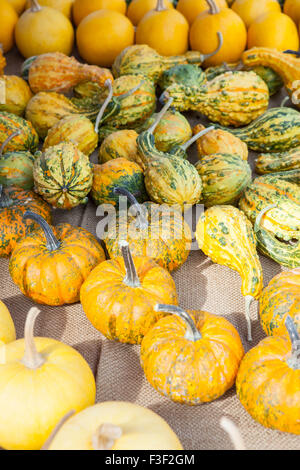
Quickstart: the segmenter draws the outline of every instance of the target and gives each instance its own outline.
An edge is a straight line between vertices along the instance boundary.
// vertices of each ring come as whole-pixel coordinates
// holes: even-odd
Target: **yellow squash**
[[[0,300],[0,363],[1,361],[1,346],[2,346],[15,340],[16,338],[16,334],[14,324],[10,314],[7,308],[4,303]]]

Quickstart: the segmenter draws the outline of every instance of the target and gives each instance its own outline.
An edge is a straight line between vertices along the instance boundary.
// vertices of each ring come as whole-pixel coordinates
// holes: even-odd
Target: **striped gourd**
[[[19,130],[9,136],[0,148],[0,186],[7,187],[13,186],[25,189],[32,189],[34,184],[33,181],[33,166],[35,158],[29,151],[17,151],[5,152],[5,150],[11,140],[12,140],[19,134]]]
[[[38,152],[34,167],[34,176],[35,190],[48,202],[54,207],[64,209],[70,209],[88,201],[87,196],[91,190],[93,178],[92,166],[87,156],[82,153],[72,142],[67,143],[62,143],[48,149],[44,152]]]
[[[239,129],[226,129],[246,143],[251,150],[259,152],[268,152],[273,153],[287,151],[300,145],[300,112],[294,109],[285,107],[281,107],[279,108],[271,108],[246,127]]]
[[[259,155],[255,162],[255,169],[256,173],[261,174],[265,174],[285,171],[297,169],[300,169],[300,146],[286,152],[280,153],[263,154]]]
[[[37,133],[30,122],[20,117],[10,113],[4,112],[0,112],[0,145],[2,145],[8,137],[12,134],[16,133],[15,137],[8,143],[6,147],[6,151],[28,151],[33,152],[37,150],[39,142],[38,134]]]
[[[173,105],[178,111],[197,111],[203,114],[213,122],[217,122],[224,126],[233,126],[237,127],[249,124],[256,118],[260,116],[267,110],[269,101],[269,92],[266,84],[258,75],[253,72],[228,72],[221,75],[199,87],[189,87],[182,85],[173,85],[167,88],[161,99],[174,98]]]

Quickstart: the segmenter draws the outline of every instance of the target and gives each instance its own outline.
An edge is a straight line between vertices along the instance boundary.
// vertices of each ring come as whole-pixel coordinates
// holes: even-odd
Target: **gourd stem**
[[[31,0],[31,11],[33,12],[37,12],[42,10],[42,9],[37,0]]]
[[[270,210],[277,207],[276,203],[265,207],[258,215],[255,221],[254,228],[254,232],[256,233],[261,230],[260,226],[261,222],[262,219],[265,214]]]
[[[235,71],[239,71],[243,70],[243,68],[244,66],[242,61],[240,60],[239,64],[235,67],[234,68],[230,68],[227,62],[223,62],[223,65],[226,70],[226,71],[230,72]]]
[[[157,4],[155,10],[155,11],[159,12],[167,10],[167,9],[164,4],[164,0],[157,0]]]
[[[209,12],[211,14],[218,14],[220,11],[220,9],[216,3],[215,0],[206,0],[207,4],[208,4],[210,9]]]
[[[133,88],[127,92],[123,94],[118,96],[118,99],[121,100],[125,99],[134,94],[145,82],[145,80],[142,80],[140,83]]]
[[[103,117],[105,111],[113,96],[113,92],[112,81],[109,79],[107,79],[104,85],[109,89],[109,93],[100,110],[97,116],[95,124],[95,132],[98,133],[100,124]]]
[[[0,185],[0,207],[1,209],[10,207],[11,206],[14,204],[13,200],[6,194],[4,190],[3,185]]]
[[[48,250],[50,251],[54,251],[59,249],[61,245],[61,244],[55,236],[51,227],[50,226],[40,215],[30,211],[26,211],[23,216],[23,220],[27,220],[28,219],[35,221],[41,227],[44,232],[46,240],[46,245]]]
[[[114,445],[116,440],[122,436],[122,429],[118,426],[108,423],[104,423],[98,428],[92,437],[92,446],[93,450],[111,450]]]
[[[126,241],[121,241],[120,244],[121,249],[126,271],[126,275],[123,281],[127,286],[136,288],[141,286],[140,282],[134,263],[129,246],[128,242]]]
[[[165,312],[177,316],[183,320],[187,326],[187,330],[185,335],[185,339],[195,342],[203,338],[201,334],[196,327],[194,321],[190,315],[184,310],[179,307],[172,305],[157,304],[153,309],[157,312]]]
[[[155,130],[162,118],[166,113],[170,107],[173,101],[173,97],[169,97],[167,102],[162,109],[158,114],[152,126],[148,129],[148,133],[153,134]]]
[[[183,151],[185,151],[195,142],[201,137],[216,128],[213,126],[210,127],[205,129],[201,131],[194,136],[188,141],[184,144],[180,146]]]
[[[130,193],[127,189],[119,187],[117,187],[112,191],[116,194],[122,195],[126,197],[129,201],[131,205],[135,208],[137,213],[136,217],[137,221],[137,226],[141,228],[142,230],[148,228],[148,221],[146,217],[145,216],[145,210],[143,206],[138,203],[138,202],[132,193]]]
[[[280,107],[285,107],[287,102],[289,101],[290,97],[288,96],[286,96],[282,101],[280,105]]]
[[[34,331],[35,321],[40,312],[38,308],[34,307],[30,309],[30,310],[27,316],[25,326],[24,340],[25,342],[25,351],[24,356],[21,362],[25,365],[26,368],[34,370],[37,369],[43,365],[45,361],[41,354],[37,352],[36,346],[34,340]]]
[[[223,430],[228,434],[232,442],[235,449],[236,450],[246,450],[246,449],[243,438],[242,437],[240,431],[236,425],[229,419],[225,417],[222,417],[220,421],[220,425]]]
[[[287,315],[285,322],[285,326],[288,332],[292,346],[292,352],[290,357],[288,358],[287,362],[290,367],[296,370],[300,369],[300,337],[294,322],[290,315]]]
[[[252,331],[251,320],[250,309],[252,302],[256,299],[252,296],[248,295],[246,296],[245,297],[245,311],[247,323],[247,338],[249,342],[252,342]]]
[[[287,54],[292,54],[297,56],[300,57],[300,51],[287,50],[283,52]]]
[[[224,42],[223,38],[223,34],[221,32],[217,32],[218,40],[219,43],[215,51],[212,52],[207,54],[203,54],[202,61],[203,63],[206,59],[207,60],[215,55],[219,52],[222,47]]]
[[[20,135],[20,130],[17,130],[17,131],[11,134],[3,143],[0,148],[0,159],[2,156],[5,148],[12,139],[17,136]]]
[[[60,430],[69,418],[75,414],[75,410],[71,410],[61,419],[55,427],[46,441],[40,450],[44,451],[49,449],[54,439]]]

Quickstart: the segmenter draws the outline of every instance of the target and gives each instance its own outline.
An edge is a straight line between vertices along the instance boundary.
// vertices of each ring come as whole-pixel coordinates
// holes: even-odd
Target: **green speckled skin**
[[[20,187],[24,189],[32,189],[34,185],[33,176],[33,168],[35,157],[29,152],[21,152],[14,151],[16,152],[8,152],[3,155],[0,159],[0,184],[6,187],[11,186],[15,186]]]
[[[159,81],[159,87],[163,90],[174,84],[181,84],[187,86],[194,86],[198,87],[202,85],[206,80],[206,76],[202,69],[196,65],[188,64],[184,64],[175,66],[165,71],[162,75]]]
[[[30,122],[20,117],[10,113],[4,112],[0,112],[0,147],[7,138],[12,134],[18,131],[21,133],[14,137],[7,145],[5,149],[6,152],[13,151],[27,151],[34,152],[37,150],[39,143],[39,138],[37,133]]]
[[[280,153],[262,154],[256,159],[256,165],[255,169],[257,174],[266,174],[270,173],[281,172],[291,170],[300,170],[300,146],[287,152]]]

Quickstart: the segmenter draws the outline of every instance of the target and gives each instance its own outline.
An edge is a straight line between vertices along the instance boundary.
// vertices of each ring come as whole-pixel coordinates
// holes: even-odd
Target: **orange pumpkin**
[[[300,268],[295,268],[297,269],[282,272],[273,278],[267,287],[263,291],[260,300],[260,320],[263,328],[267,335],[281,335],[285,334],[286,330],[284,322],[288,314],[292,317],[299,332],[300,332]]]
[[[14,43],[14,33],[15,27],[18,21],[18,16],[16,12],[12,6],[5,0],[0,0],[0,10],[1,14],[0,19],[0,43],[5,53],[9,51],[13,47]]]
[[[177,304],[177,298],[175,285],[171,276],[167,271],[156,264],[150,257],[138,257],[132,258],[128,243],[124,241],[121,242],[122,257],[102,263],[94,269],[81,288],[80,297],[84,312],[95,328],[110,340],[117,340],[123,343],[140,344],[143,337],[162,315],[153,310],[157,302],[168,300],[172,304]]]
[[[290,17],[280,12],[271,12],[257,18],[250,26],[248,32],[248,49],[255,47],[266,47],[283,51],[289,49],[297,51],[299,48],[299,37],[296,25]]]
[[[41,227],[20,240],[13,251],[10,261],[9,268],[12,279],[19,288],[23,294],[40,304],[55,306],[74,303],[79,301],[80,288],[84,281],[97,264],[105,259],[104,251],[95,238],[87,231],[80,227],[73,227],[68,224],[61,224],[56,227],[50,227],[44,219],[38,214],[29,211],[24,213],[24,220],[33,220]]]
[[[141,362],[146,378],[150,383],[161,395],[169,397],[175,402],[193,405],[212,401],[220,397],[233,386],[244,351],[239,335],[235,328],[224,318],[201,311],[185,311],[177,307],[166,305],[157,305],[154,309],[158,312],[163,312],[172,314],[160,319],[144,338],[141,345]]]
[[[126,0],[75,0],[73,6],[73,17],[75,25],[78,26],[82,20],[90,14],[96,11],[104,9],[116,11],[124,15],[125,15],[127,6],[126,5]]]
[[[240,366],[236,382],[237,394],[242,404],[251,416],[265,427],[300,435],[300,339],[295,325],[291,317],[287,316],[285,323],[289,335],[268,337],[263,340],[246,354]]]
[[[232,6],[232,10],[236,12],[243,20],[245,22],[247,29],[251,24],[255,20],[260,16],[272,12],[282,12],[278,0],[235,0]]]
[[[188,49],[188,36],[189,26],[187,21],[183,15],[178,11],[174,9],[169,9],[165,7],[163,0],[157,0],[157,5],[155,9],[150,11],[145,15],[137,26],[136,35],[136,44],[145,44],[153,48],[160,54],[166,56],[174,56],[184,54]]]
[[[188,21],[191,26],[199,14],[203,12],[208,10],[209,8],[208,4],[206,0],[179,0],[176,9],[183,14]],[[227,4],[226,0],[215,0],[218,7],[222,8],[226,8]]]
[[[157,0],[132,0],[129,5],[128,8],[127,15],[129,19],[130,19],[134,26],[137,26],[138,24],[147,13],[155,8],[157,4]],[[172,2],[168,0],[165,0],[164,3],[165,7],[169,9],[173,9],[174,8]]]
[[[209,53],[216,49],[218,45],[217,40],[217,32],[221,32],[223,36],[223,44],[219,52],[204,62],[204,66],[210,66],[222,64],[223,62],[234,63],[239,61],[247,43],[247,33],[245,25],[243,21],[234,11],[229,8],[220,9],[214,0],[207,0],[210,9],[200,14],[196,19],[190,29],[190,39],[191,49],[197,51],[204,53]]]

